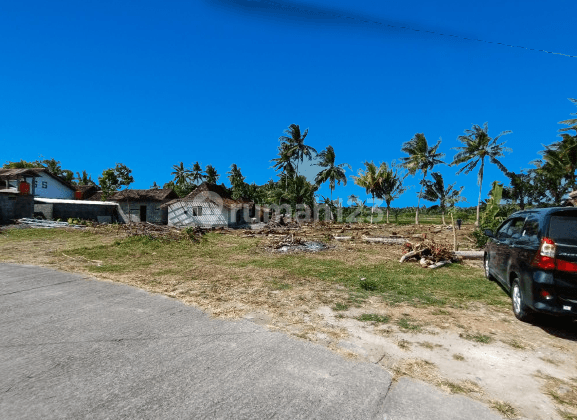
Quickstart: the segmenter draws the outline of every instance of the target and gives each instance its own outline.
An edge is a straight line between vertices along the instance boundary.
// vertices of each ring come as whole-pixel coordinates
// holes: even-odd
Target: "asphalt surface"
[[[233,321],[211,319],[200,310],[163,296],[151,294],[136,288],[34,266],[0,264],[0,419],[203,419],[361,419],[406,420],[501,419],[498,415],[483,405],[465,397],[447,395],[429,385],[405,378],[391,385],[391,375],[378,365],[346,360],[323,347],[270,331],[247,320]]]

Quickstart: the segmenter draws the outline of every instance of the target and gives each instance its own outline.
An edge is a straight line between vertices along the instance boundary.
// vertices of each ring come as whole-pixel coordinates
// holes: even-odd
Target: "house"
[[[200,226],[204,227],[233,226],[243,224],[248,222],[255,216],[255,206],[253,202],[245,198],[233,199],[231,195],[224,185],[211,184],[204,182],[188,195],[183,198],[170,201],[160,206],[168,209],[168,225],[173,226]]]
[[[0,188],[5,189],[13,189],[18,190],[21,182],[29,183],[29,190],[33,197],[63,199],[74,199],[75,195],[76,187],[59,177],[54,175],[45,168],[20,168],[16,169],[0,169],[0,177],[6,176],[10,179],[0,183],[3,184]]]
[[[115,192],[105,199],[109,202],[114,202],[118,204],[118,220],[123,223],[138,222],[148,222],[158,224],[168,224],[168,209],[164,207],[161,209],[161,205],[179,197],[172,189],[128,189],[119,192]],[[91,195],[86,197],[86,200],[95,201],[102,201],[103,195],[102,191],[98,191]]]
[[[34,187],[34,179],[38,177],[37,173],[29,169],[0,169],[0,223],[5,224],[12,223],[15,219],[24,218],[32,218],[34,213],[34,196],[32,195]]]

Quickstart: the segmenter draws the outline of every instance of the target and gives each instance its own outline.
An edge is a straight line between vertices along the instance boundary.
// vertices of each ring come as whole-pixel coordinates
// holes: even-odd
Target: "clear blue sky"
[[[577,110],[566,98],[577,97],[577,59],[462,39],[467,37],[577,55],[577,41],[572,18],[577,10],[576,0],[477,1],[435,0],[378,1],[303,0],[299,3],[261,0],[118,1],[38,1],[20,0],[0,4],[0,160],[36,160],[40,155],[62,161],[63,168],[79,171],[85,169],[95,180],[105,169],[120,161],[131,168],[136,181],[131,188],[147,188],[155,181],[161,185],[171,179],[172,165],[182,161],[188,166],[198,160],[202,165],[213,164],[222,176],[236,162],[249,182],[263,183],[276,176],[269,161],[275,157],[279,137],[292,122],[310,130],[307,142],[319,151],[332,144],[339,162],[349,162],[355,174],[365,160],[388,161],[401,158],[400,145],[422,131],[433,145],[440,137],[448,162],[453,158],[457,137],[473,124],[488,122],[492,136],[506,129],[514,132],[503,138],[514,151],[502,160],[511,171],[530,167],[542,145],[557,141],[558,122]],[[447,180],[465,186],[464,195],[472,206],[477,198],[476,174],[455,177],[456,168],[438,167]],[[392,205],[415,206],[418,179],[407,178],[414,187]],[[351,181],[335,190],[335,196],[366,195]],[[492,180],[506,180],[491,164],[485,173],[484,197]],[[323,186],[319,194],[329,196],[328,186]],[[421,31],[405,30],[404,25]]]

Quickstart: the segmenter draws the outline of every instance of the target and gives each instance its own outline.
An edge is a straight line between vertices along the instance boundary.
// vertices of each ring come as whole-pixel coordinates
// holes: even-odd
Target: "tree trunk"
[[[452,211],[451,213],[451,217],[453,232],[453,251],[457,251],[457,242],[455,226]]]
[[[445,214],[443,209],[442,214],[442,223],[443,225],[447,224],[445,222]]]
[[[387,208],[386,219],[388,225],[389,223],[389,205],[387,202]]]
[[[370,221],[371,225],[373,222],[374,205],[375,204],[374,201],[374,194],[372,194],[373,201],[371,211],[371,223]]]
[[[418,203],[416,212],[415,223],[417,225],[419,225],[419,221],[418,217],[419,213],[420,201],[421,196],[424,185],[424,183],[422,183],[421,189],[418,196]],[[423,182],[426,177],[426,172],[424,172]]]
[[[475,226],[479,228],[480,222],[479,224],[480,218],[480,206],[482,195],[482,189],[483,175],[484,163],[484,159],[483,157],[479,173],[479,179],[480,189],[479,194],[478,203],[476,211],[476,219]]]

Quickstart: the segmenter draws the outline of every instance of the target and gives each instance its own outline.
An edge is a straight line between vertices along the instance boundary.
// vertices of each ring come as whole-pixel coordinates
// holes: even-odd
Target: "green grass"
[[[404,317],[398,320],[397,321],[397,325],[402,329],[406,331],[416,332],[420,332],[422,330],[422,326],[414,322],[415,321],[410,318],[411,317],[405,316]]]
[[[480,343],[487,344],[491,343],[494,340],[489,336],[478,333],[473,334],[465,333],[461,333],[459,336],[464,339]]]
[[[386,315],[381,315],[369,313],[367,313],[359,316],[354,319],[356,319],[363,322],[384,323],[388,323],[390,319],[390,317]]]
[[[339,259],[339,253],[328,259],[328,254],[292,254],[282,255],[259,252],[259,240],[215,233],[207,233],[200,243],[181,242],[163,242],[145,237],[132,237],[114,240],[115,229],[111,229],[109,236],[80,231],[69,231],[54,229],[22,229],[0,234],[0,256],[4,244],[32,241],[57,240],[65,244],[59,249],[71,257],[80,256],[90,260],[100,260],[103,264],[87,267],[94,272],[106,272],[123,273],[144,271],[158,275],[168,274],[188,279],[195,276],[195,266],[201,265],[237,269],[249,268],[266,276],[272,270],[279,274],[279,279],[290,278],[315,279],[346,286],[349,292],[347,306],[358,306],[373,295],[381,297],[390,304],[404,303],[439,307],[466,307],[471,301],[504,307],[510,304],[507,296],[495,283],[486,281],[480,271],[456,264],[436,270],[424,270],[416,264],[401,264],[394,260],[375,263],[365,256],[377,255],[381,250],[357,250],[354,263],[348,263]],[[287,280],[271,283],[271,288],[284,291],[288,286]]]
[[[335,311],[345,311],[349,309],[349,306],[346,304],[340,303],[336,303],[333,307],[332,309]]]

